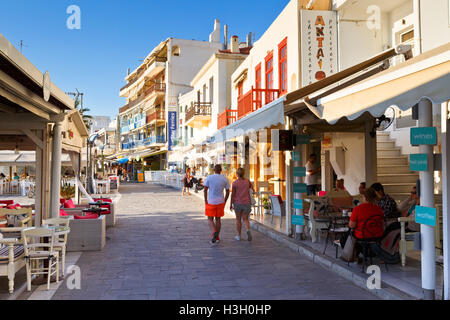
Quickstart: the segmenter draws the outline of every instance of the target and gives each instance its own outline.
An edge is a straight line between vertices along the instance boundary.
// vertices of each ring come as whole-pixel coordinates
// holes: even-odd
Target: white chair
[[[282,201],[284,202],[281,204],[280,203],[278,196],[272,196],[271,194],[270,198],[272,211],[272,218],[271,222],[273,225],[273,217],[275,216],[279,216],[280,218],[280,229],[282,226],[282,217],[286,215],[286,201]]]
[[[22,231],[22,236],[24,247],[26,263],[27,281],[27,290],[31,292],[31,281],[32,275],[47,275],[47,290],[51,289],[50,288],[51,275],[56,275],[56,281],[59,282],[59,263],[58,252],[54,250],[54,244],[55,238],[53,229],[45,228],[27,228]],[[42,241],[42,238],[48,238],[48,241]],[[47,267],[43,262],[48,261]]]
[[[8,276],[9,293],[12,294],[14,290],[14,283],[15,275],[21,268],[25,266],[24,252],[24,248],[16,238],[5,238],[0,240],[0,276]]]
[[[253,208],[256,208],[259,215],[261,215],[261,213],[263,206],[264,206],[262,202],[263,198],[267,197],[268,199],[271,195],[271,193],[269,190],[269,182],[265,181],[259,181],[257,182],[258,190],[256,193],[256,194],[258,198],[257,202],[254,206],[253,204]]]
[[[64,278],[65,270],[65,263],[66,253],[67,243],[68,233],[66,233],[62,235],[55,238],[54,247],[55,250],[61,253],[61,273]],[[70,219],[66,218],[51,218],[53,219],[49,219],[43,220],[43,225],[46,226],[57,226],[69,227]]]
[[[324,219],[316,218],[314,216],[316,201],[325,199],[326,200],[327,198],[312,196],[308,197],[305,197],[304,200],[310,204],[309,211],[307,216],[309,219],[308,225],[310,232],[312,242],[317,242],[317,232],[326,229],[328,229],[329,225],[329,221],[328,219]]]

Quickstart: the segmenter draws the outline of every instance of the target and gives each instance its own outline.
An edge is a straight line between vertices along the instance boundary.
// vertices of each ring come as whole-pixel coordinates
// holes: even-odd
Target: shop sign
[[[168,114],[168,139],[168,150],[171,151],[172,151],[172,147],[174,143],[176,138],[177,118],[177,112],[171,111],[169,111]]]
[[[301,10],[301,69],[302,85],[303,87],[324,79],[337,72],[337,13],[333,11],[305,10]]]
[[[323,140],[322,141],[322,149],[324,150],[328,150],[332,148],[333,147],[332,142],[332,140],[330,136],[324,136]]]
[[[306,193],[307,191],[307,185],[304,183],[294,183],[293,188],[294,193]]]
[[[294,200],[293,206],[294,204],[294,209],[297,209],[302,210],[303,208],[303,200],[301,199],[294,199],[293,202]]]
[[[299,161],[297,162],[301,161],[301,157],[300,152],[292,152],[291,155],[293,161]]]
[[[436,215],[437,211],[436,208],[432,208],[420,206],[416,206],[415,209],[415,222],[417,223],[426,225],[434,227],[436,226]]]
[[[413,171],[427,171],[428,169],[428,159],[427,154],[411,154],[410,157],[410,170]]]
[[[299,145],[310,144],[310,136],[308,135],[296,135],[296,145]]]
[[[411,144],[412,146],[427,145],[436,145],[437,143],[437,131],[436,127],[420,127],[418,128],[411,128],[411,138],[410,136]]]
[[[304,219],[303,215],[292,215],[292,224],[295,225],[302,225],[303,227],[304,223]]]
[[[293,170],[293,176],[296,177],[305,177],[306,175],[306,168],[304,167],[294,167]]]

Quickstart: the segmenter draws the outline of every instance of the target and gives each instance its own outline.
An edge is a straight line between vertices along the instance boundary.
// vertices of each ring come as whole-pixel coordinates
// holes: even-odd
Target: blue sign
[[[294,193],[307,193],[307,185],[304,183],[294,183],[293,188]]]
[[[306,175],[306,168],[304,167],[294,167],[293,170],[293,176],[296,177],[305,177]]]
[[[296,135],[296,145],[306,144],[310,144],[310,136],[308,135]]]
[[[418,128],[411,128],[411,138],[410,136],[411,144],[412,146],[427,145],[436,145],[437,143],[437,129],[434,127],[420,127]]]
[[[292,215],[292,224],[295,225],[302,225],[303,227],[304,223],[304,219],[303,215]]]
[[[177,112],[171,111],[169,111],[168,114],[168,150],[171,151],[172,149],[172,147],[176,138],[177,120]]]
[[[416,206],[415,209],[415,222],[421,224],[427,225],[435,227],[436,225],[436,218],[437,212],[436,208],[432,208],[420,206]]]
[[[294,161],[301,161],[301,157],[300,152],[292,152],[291,154],[293,162]]]
[[[410,157],[410,170],[413,171],[427,171],[428,169],[428,161],[427,154],[411,154]]]
[[[294,200],[293,204],[294,209],[297,209],[302,210],[303,208],[303,200],[301,199],[294,199],[293,202]]]

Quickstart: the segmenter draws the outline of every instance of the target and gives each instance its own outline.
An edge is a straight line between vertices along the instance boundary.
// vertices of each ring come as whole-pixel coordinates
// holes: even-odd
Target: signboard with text
[[[432,208],[420,206],[416,206],[415,209],[415,222],[421,224],[427,225],[435,227],[436,225],[436,215],[437,211],[436,208]]]
[[[411,128],[411,133],[410,138],[411,144],[412,146],[427,145],[437,145],[437,131],[436,127],[420,127],[416,128]]]
[[[292,215],[292,224],[295,225],[304,225],[304,219],[303,215]]]
[[[428,169],[428,163],[427,154],[411,154],[410,157],[410,170],[413,171],[427,171]]]
[[[169,111],[168,114],[168,150],[171,151],[172,149],[172,147],[176,138],[177,120],[177,112],[171,111]]]
[[[293,201],[294,209],[297,209],[302,210],[303,208],[303,200],[301,199],[294,199]]]
[[[305,10],[301,10],[301,60],[301,67],[302,87],[306,86],[330,76],[338,71],[337,58],[337,13],[333,11]]]
[[[294,183],[293,188],[293,192],[296,193],[307,193],[307,185],[304,183]]]
[[[296,177],[306,177],[306,168],[304,167],[294,167],[293,170],[293,176]]]

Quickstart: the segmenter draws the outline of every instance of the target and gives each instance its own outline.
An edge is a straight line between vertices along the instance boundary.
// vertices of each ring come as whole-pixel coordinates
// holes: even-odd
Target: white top
[[[225,202],[224,195],[224,190],[230,190],[230,185],[228,180],[225,176],[217,174],[213,174],[208,176],[204,182],[204,186],[209,188],[208,191],[208,203],[213,205],[217,205]]]
[[[309,185],[316,185],[318,181],[318,173],[312,174],[308,173],[308,171],[315,170],[317,169],[317,166],[309,161],[308,161],[305,166],[306,168],[306,184]]]

